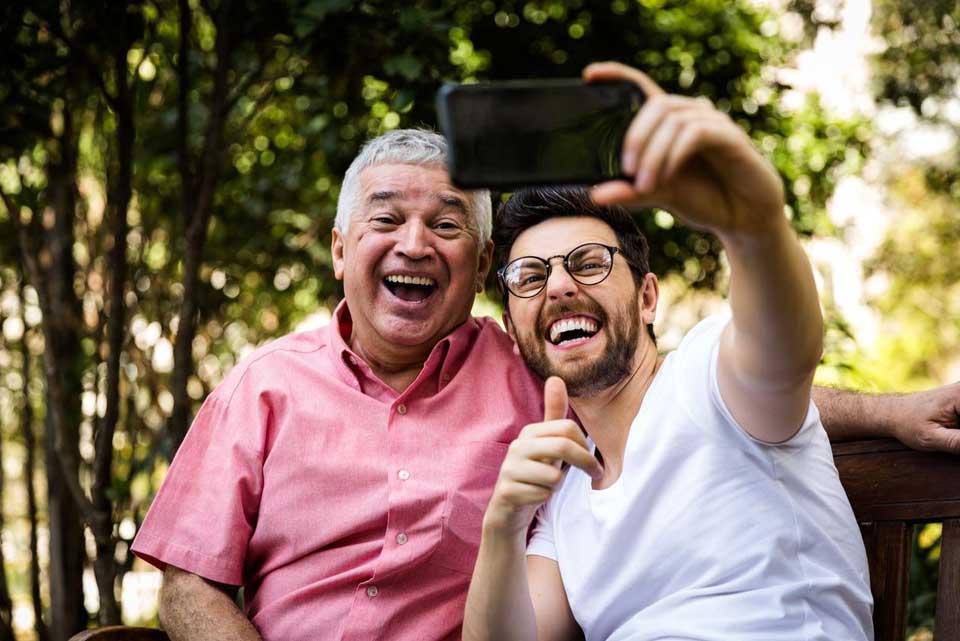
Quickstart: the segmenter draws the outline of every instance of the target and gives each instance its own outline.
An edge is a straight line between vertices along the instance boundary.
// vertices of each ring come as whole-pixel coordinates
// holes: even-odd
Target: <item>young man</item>
[[[546,382],[544,420],[527,426],[508,451],[484,519],[480,551],[466,606],[463,638],[556,641],[578,638],[581,628],[586,639],[809,640],[872,640],[870,581],[860,533],[834,468],[829,442],[811,398],[811,382],[822,351],[822,319],[810,267],[783,214],[783,192],[779,177],[731,120],[702,101],[665,94],[640,71],[606,63],[588,68],[588,77],[629,79],[641,85],[649,98],[625,139],[623,165],[636,181],[604,184],[589,192],[570,188],[521,191],[504,206],[497,230],[498,244],[510,252],[499,275],[509,295],[504,320],[524,359]],[[657,277],[649,272],[645,242],[631,218],[617,203],[663,206],[689,225],[713,231],[723,242],[731,265],[730,314],[705,320],[690,331],[676,351],[662,358],[642,326],[654,322],[658,296]],[[547,498],[528,546],[525,534],[536,510]],[[590,441],[567,416],[567,389],[572,406]]]

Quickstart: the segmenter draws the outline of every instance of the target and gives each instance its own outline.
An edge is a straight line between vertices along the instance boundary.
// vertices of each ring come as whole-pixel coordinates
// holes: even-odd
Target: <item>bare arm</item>
[[[236,605],[230,593],[235,592],[235,588],[211,582],[199,576],[169,565],[165,570],[160,602],[160,621],[172,641],[220,641],[225,638],[240,641],[262,641],[258,631]]]
[[[641,71],[613,63],[599,63],[584,70],[587,80],[629,80],[640,86],[648,97],[623,140],[623,169],[634,181],[619,180],[595,186],[592,197],[599,203],[665,208],[686,224],[713,232],[723,242],[731,267],[730,304],[734,316],[721,338],[717,376],[722,396],[736,419],[753,437],[770,442],[785,441],[799,429],[809,404],[811,382],[822,351],[822,320],[811,268],[784,214],[784,193],[780,177],[731,118],[703,100],[667,94]]]
[[[960,382],[902,396],[894,394],[873,395],[832,388],[814,387],[813,398],[819,409],[823,423],[832,441],[840,441],[887,437],[897,439],[911,448],[928,451],[941,451],[960,454]]]
[[[466,641],[572,641],[580,636],[580,631],[571,613],[556,563],[548,559],[526,556],[526,532],[538,506],[547,500],[562,477],[560,463],[565,461],[595,475],[603,474],[599,464],[587,448],[583,434],[574,422],[566,419],[567,399],[565,386],[560,378],[552,377],[545,382],[545,422],[528,425],[510,446],[484,517],[480,549],[466,602],[462,638]]]

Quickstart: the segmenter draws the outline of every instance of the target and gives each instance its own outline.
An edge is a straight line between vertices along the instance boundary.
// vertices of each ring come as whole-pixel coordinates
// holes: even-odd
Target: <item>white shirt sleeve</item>
[[[812,403],[802,427],[792,438],[784,443],[772,445],[755,438],[736,421],[723,399],[719,387],[717,373],[720,338],[724,329],[731,319],[731,313],[727,310],[719,314],[706,318],[689,331],[677,349],[677,355],[682,374],[677,378],[679,387],[677,393],[688,414],[697,425],[704,426],[725,426],[729,428],[720,433],[711,434],[708,438],[719,438],[740,449],[771,457],[776,449],[782,454],[803,446],[809,441],[812,426],[818,422],[819,416]]]
[[[557,562],[557,556],[554,538],[553,515],[554,509],[552,508],[558,494],[554,493],[550,500],[538,509],[534,519],[532,533],[527,546],[527,556],[533,555],[545,557]]]

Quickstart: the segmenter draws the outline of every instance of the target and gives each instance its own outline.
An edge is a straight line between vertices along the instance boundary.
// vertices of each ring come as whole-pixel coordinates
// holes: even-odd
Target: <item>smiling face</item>
[[[618,253],[614,258],[612,271],[604,281],[595,285],[582,285],[569,276],[558,257],[553,260],[553,268],[544,290],[532,298],[511,297],[505,321],[525,361],[540,377],[559,376],[566,382],[570,396],[586,396],[618,384],[634,371],[636,357],[643,342],[652,340],[641,330],[644,324],[653,322],[657,300],[656,277],[652,274],[645,275],[642,287],[638,287],[625,259]],[[581,244],[594,242],[612,246],[618,245],[615,233],[605,222],[593,217],[555,217],[528,228],[516,238],[510,252],[510,260],[523,256],[562,256]]]
[[[479,247],[479,233],[467,194],[453,186],[443,167],[400,164],[382,164],[368,167],[360,173],[360,203],[345,234],[333,229],[332,249],[335,277],[344,281],[344,291],[353,322],[351,345],[354,349],[375,359],[400,351],[422,359],[437,342],[466,320],[491,260],[492,243]]]

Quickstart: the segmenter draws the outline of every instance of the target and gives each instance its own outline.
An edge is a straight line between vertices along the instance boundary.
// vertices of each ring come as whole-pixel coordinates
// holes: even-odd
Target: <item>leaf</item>
[[[399,75],[410,81],[417,79],[420,75],[422,70],[422,63],[414,57],[408,54],[402,54],[388,59],[384,62],[384,69],[387,74],[395,76]]]
[[[352,0],[311,0],[304,9],[303,14],[308,17],[318,20],[323,20],[330,14],[349,10],[353,4]]]
[[[392,103],[393,110],[403,114],[412,107],[416,96],[416,93],[414,89],[407,87],[398,91]]]

